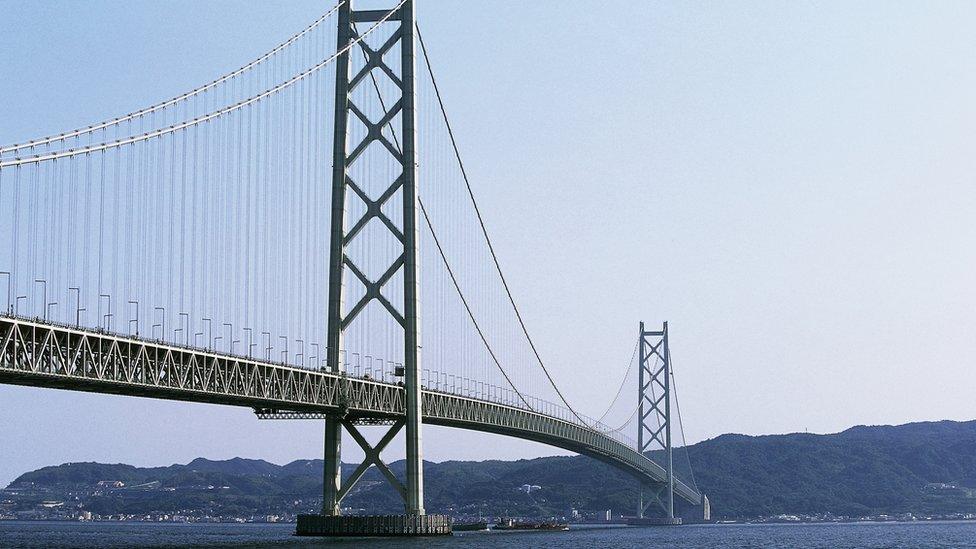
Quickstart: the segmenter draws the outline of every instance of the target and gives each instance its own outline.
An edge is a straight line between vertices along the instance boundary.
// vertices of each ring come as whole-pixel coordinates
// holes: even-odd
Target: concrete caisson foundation
[[[649,517],[642,518],[630,518],[625,522],[630,526],[666,526],[681,525],[683,520],[679,517],[670,518],[664,517],[655,518]]]
[[[297,526],[296,535],[301,536],[353,537],[368,536],[435,536],[452,534],[451,519],[445,515],[389,515],[345,516],[299,515]]]

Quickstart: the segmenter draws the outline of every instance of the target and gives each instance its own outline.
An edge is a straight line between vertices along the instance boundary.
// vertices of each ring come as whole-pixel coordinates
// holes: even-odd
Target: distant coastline
[[[701,490],[709,496],[715,521],[733,523],[907,522],[976,519],[976,422],[941,421],[893,426],[856,427],[831,435],[794,434],[765,436],[725,435],[690,446],[687,450]],[[320,503],[322,460],[300,460],[284,465],[239,458],[216,462],[201,458],[184,465],[145,468],[119,464],[75,463],[47,467],[21,475],[0,492],[0,520],[81,520],[155,522],[291,522],[297,514],[317,511]],[[465,520],[489,517],[556,518],[574,523],[607,524],[608,510],[612,523],[632,513],[637,494],[631,478],[597,461],[582,456],[560,456],[514,461],[426,463],[429,509]],[[399,500],[376,471],[371,469],[344,502],[348,514],[398,512]],[[694,521],[696,508],[679,505],[678,512]],[[403,461],[391,464],[395,474],[403,474]]]

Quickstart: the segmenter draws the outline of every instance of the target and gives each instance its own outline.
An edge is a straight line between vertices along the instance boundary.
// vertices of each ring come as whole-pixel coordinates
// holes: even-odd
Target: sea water
[[[26,522],[0,522],[0,549],[69,547],[76,548],[166,547],[303,548],[307,547],[428,548],[591,548],[595,549],[665,547],[710,548],[721,547],[744,548],[776,547],[807,548],[939,548],[976,547],[976,522],[861,523],[847,524],[734,524],[644,528],[575,526],[566,532],[465,532],[442,538],[407,539],[401,538],[353,539],[298,538],[293,536],[294,524],[190,524]]]

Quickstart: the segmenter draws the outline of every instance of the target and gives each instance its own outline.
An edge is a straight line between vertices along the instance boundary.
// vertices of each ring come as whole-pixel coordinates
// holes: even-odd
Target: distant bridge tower
[[[642,483],[639,488],[638,518],[642,519],[647,508],[652,504],[658,505],[664,511],[666,523],[675,523],[674,510],[674,486],[671,409],[671,369],[668,336],[668,323],[664,322],[661,331],[647,331],[641,321],[639,337],[638,451],[646,456],[650,452],[663,452],[663,459],[653,459],[665,469],[667,479],[665,484],[649,487]],[[651,498],[645,503],[644,498],[644,488],[651,488]]]

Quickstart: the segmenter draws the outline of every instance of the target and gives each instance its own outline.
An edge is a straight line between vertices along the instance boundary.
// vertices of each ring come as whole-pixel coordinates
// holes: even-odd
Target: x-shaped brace
[[[370,281],[366,275],[355,265],[349,257],[344,255],[344,263],[366,288],[366,293],[353,308],[341,321],[341,328],[344,330],[366,306],[373,299],[378,300],[402,326],[406,323],[403,316],[382,293],[381,289],[400,268],[404,262],[403,253],[394,261],[383,275],[375,282]]]
[[[651,445],[651,442],[656,442],[662,446],[662,447],[666,447],[665,441],[660,436],[662,432],[666,427],[667,425],[665,421],[656,431],[647,427],[644,428],[646,432],[650,433],[652,440],[645,443],[645,448],[641,448],[642,452]]]
[[[387,149],[394,158],[402,164],[403,160],[401,152],[396,148],[390,142],[383,133],[383,130],[401,110],[402,106],[402,99],[398,99],[390,107],[390,108],[378,122],[374,123],[350,100],[348,102],[349,109],[357,116],[367,129],[367,134],[347,157],[347,165],[351,165],[365,150],[368,145],[374,141],[380,141]]]
[[[347,157],[347,165],[352,163],[365,149],[372,142],[377,140],[381,142],[398,161],[403,162],[402,155],[389,141],[382,131],[402,109],[402,97],[391,105],[380,121],[374,124],[358,107],[352,100],[348,99],[347,103],[349,110],[355,114],[367,128],[368,132],[366,137],[359,143]],[[349,89],[351,93],[368,74],[375,68],[380,68],[394,83],[398,88],[402,89],[402,81],[383,60],[384,55],[396,44],[400,42],[401,29],[397,29],[378,50],[373,50],[363,39],[358,42],[367,59],[365,65],[349,82]],[[360,38],[353,24],[351,31],[354,38]]]
[[[656,504],[663,509],[667,508],[664,502],[661,498],[661,495],[666,491],[667,485],[662,485],[656,489],[653,489],[652,498],[645,502],[641,510],[642,516],[646,511],[652,504]]]
[[[367,61],[365,65],[349,82],[349,91],[353,90],[366,75],[374,68],[379,68],[384,71],[391,80],[395,83],[398,88],[402,88],[402,81],[385,63],[383,59],[384,55],[396,44],[400,41],[402,29],[397,28],[379,49],[375,50],[369,47],[365,40],[359,40],[358,44],[365,53],[367,57]],[[354,40],[361,38],[353,25],[351,31]]]
[[[656,345],[652,345],[648,344],[649,345],[649,349],[648,353],[644,357],[645,362],[653,356],[660,357],[663,362],[663,357],[658,350],[663,344],[664,340],[662,338]]]
[[[662,447],[666,447],[665,441],[662,439],[661,434],[667,427],[667,422],[662,422],[656,430],[645,425],[641,425],[645,432],[651,436],[651,440],[645,441],[644,448],[640,448],[642,452],[652,445],[653,442],[657,442]]]
[[[646,418],[648,414],[654,411],[658,411],[660,407],[660,404],[665,400],[666,394],[662,392],[660,398],[652,394],[652,398],[645,398],[645,402],[646,401],[651,403],[651,407],[648,412],[644,417]]]
[[[370,445],[352,422],[344,419],[342,423],[350,434],[365,452],[365,459],[354,471],[341,488],[336,499],[341,501],[366,472],[370,466],[375,465],[398,492],[406,503],[406,489],[380,457],[380,453],[392,440],[405,424],[405,420],[400,419],[395,422],[375,447]]]
[[[380,219],[383,223],[402,244],[404,240],[402,231],[383,213],[382,207],[402,186],[403,177],[402,172],[386,191],[376,200],[372,200],[352,179],[347,176],[346,183],[367,206],[367,210],[362,216],[346,234],[343,239],[343,246],[348,245],[373,217]]]
[[[662,369],[652,373],[651,378],[649,385],[652,383],[658,387],[662,392],[666,389],[664,382],[662,381],[663,375],[663,365]]]

